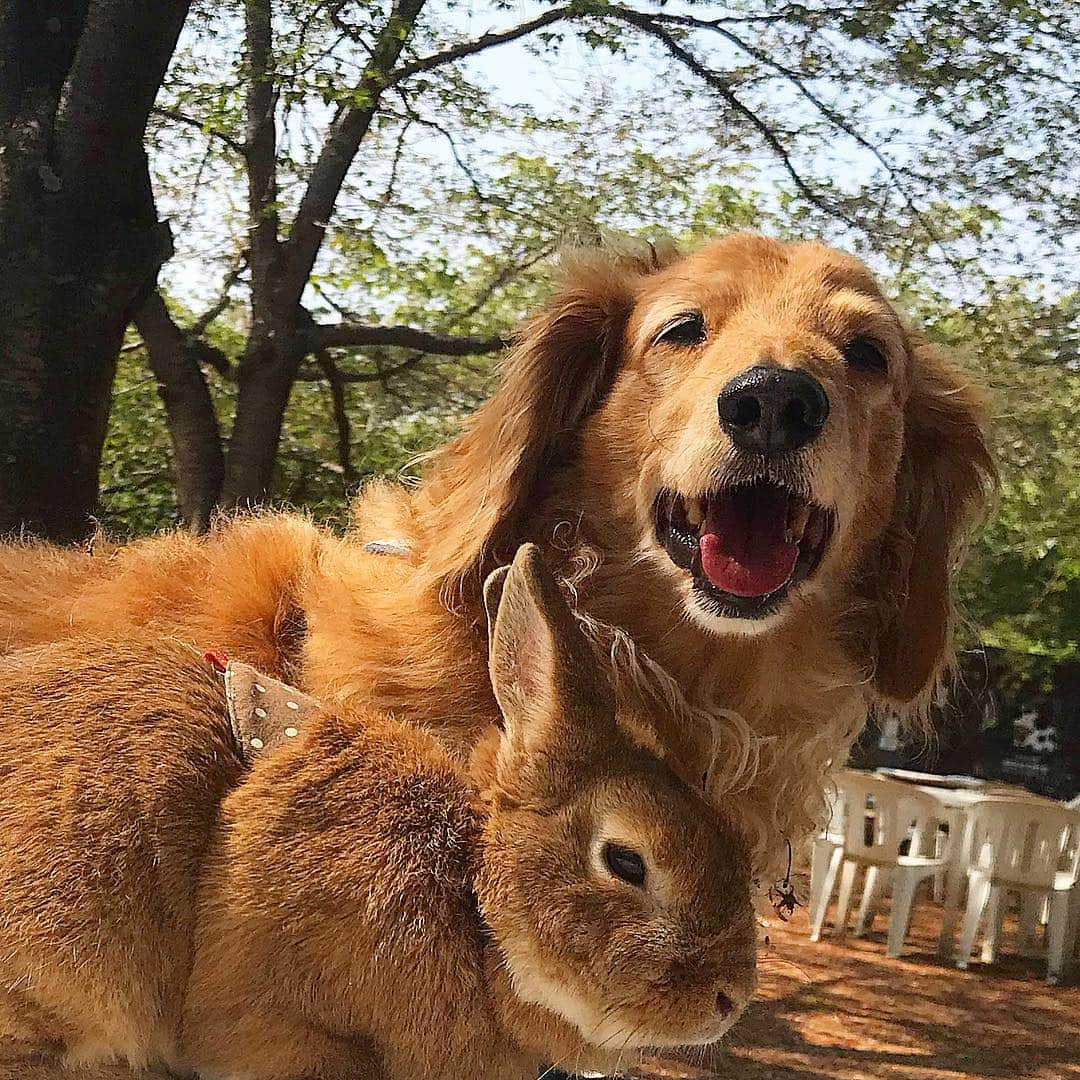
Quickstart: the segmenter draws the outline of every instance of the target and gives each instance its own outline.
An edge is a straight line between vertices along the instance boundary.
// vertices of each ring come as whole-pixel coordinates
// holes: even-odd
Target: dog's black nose
[[[762,454],[796,450],[814,439],[820,432],[829,414],[829,400],[822,385],[805,371],[769,365],[757,365],[744,371],[725,386],[718,397],[718,409],[721,425],[739,449]]]

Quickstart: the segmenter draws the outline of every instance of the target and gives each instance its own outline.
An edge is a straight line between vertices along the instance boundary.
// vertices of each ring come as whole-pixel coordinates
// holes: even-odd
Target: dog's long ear
[[[971,528],[981,514],[997,474],[983,434],[983,401],[979,392],[922,343],[914,345],[913,383],[905,413],[904,446],[898,472],[893,518],[863,568],[863,591],[870,608],[873,686],[883,705],[892,708],[923,704],[951,659],[954,616],[952,578]]]
[[[582,424],[601,402],[618,374],[622,358],[624,329],[641,279],[660,266],[661,257],[651,247],[645,255],[596,251],[577,254],[563,264],[561,282],[547,306],[523,326],[505,362],[494,396],[473,415],[464,433],[432,456],[427,479],[418,498],[419,517],[425,534],[425,565],[442,585],[444,595],[476,590],[487,571],[499,562],[508,560],[521,537],[514,532],[522,510],[530,504],[550,469],[571,456]]]

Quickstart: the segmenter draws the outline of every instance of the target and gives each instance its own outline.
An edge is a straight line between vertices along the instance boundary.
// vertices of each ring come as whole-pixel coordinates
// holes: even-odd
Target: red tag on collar
[[[204,651],[204,660],[212,666],[217,672],[221,673],[225,672],[229,662],[227,654],[223,648],[215,647]]]

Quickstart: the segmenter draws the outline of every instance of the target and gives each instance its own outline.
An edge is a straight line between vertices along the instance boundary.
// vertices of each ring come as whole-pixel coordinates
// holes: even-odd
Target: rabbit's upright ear
[[[615,704],[613,691],[596,657],[535,545],[521,546],[510,569],[495,570],[484,585],[491,629],[489,665],[494,693],[505,721],[498,768],[500,775],[534,780],[550,770],[552,777],[576,761],[602,751],[614,726]]]

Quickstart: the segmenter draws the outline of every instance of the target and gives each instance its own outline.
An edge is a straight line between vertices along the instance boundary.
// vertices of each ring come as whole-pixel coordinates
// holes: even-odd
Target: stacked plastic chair
[[[947,864],[947,852],[937,852],[935,841],[940,813],[936,800],[907,784],[852,770],[844,770],[837,779],[838,804],[834,809],[834,819],[815,840],[810,903],[811,940],[819,940],[825,923],[828,906],[839,879],[835,928],[838,938],[846,932],[856,874],[862,868],[866,877],[858,924],[860,934],[866,928],[876,902],[891,882],[892,902],[887,947],[888,956],[899,956],[906,936],[917,886],[924,880],[938,876]],[[921,854],[929,846],[934,854]]]
[[[1060,809],[1023,799],[992,797],[973,804],[968,812],[960,857],[968,881],[968,898],[956,954],[956,967],[967,968],[979,929],[987,920],[981,957],[986,964],[995,961],[1009,893],[1020,894],[1022,911],[1047,904],[1047,982],[1058,983],[1074,951],[1080,917],[1080,813],[1063,805]]]

